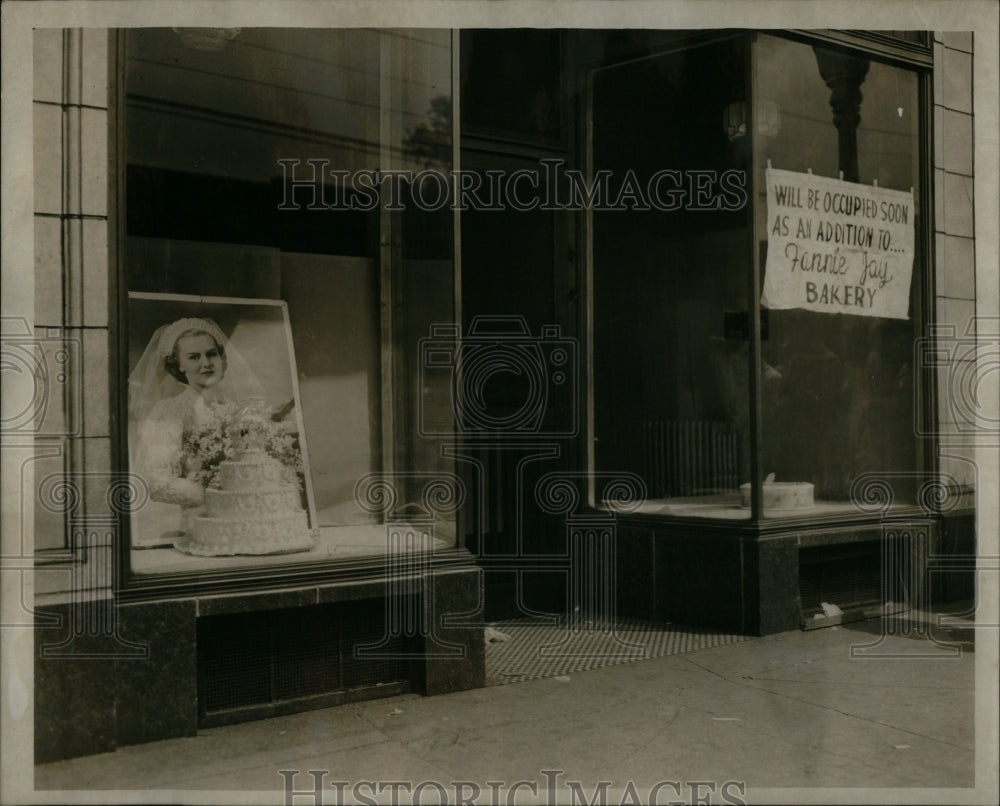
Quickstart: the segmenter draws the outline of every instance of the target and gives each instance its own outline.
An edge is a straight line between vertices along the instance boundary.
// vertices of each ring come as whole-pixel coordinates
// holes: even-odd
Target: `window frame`
[[[128,479],[128,291],[126,256],[126,165],[127,99],[126,95],[127,27],[110,31],[108,69],[109,99],[108,149],[109,329],[110,433],[112,470],[117,478]],[[386,559],[383,553],[345,558],[300,560],[292,553],[284,563],[248,567],[138,574],[132,570],[130,518],[127,512],[117,514],[117,545],[114,551],[114,587],[120,601],[140,601],[364,580],[384,577]],[[396,357],[397,343],[393,301],[403,258],[400,213],[385,209],[389,202],[384,198],[380,201],[376,258],[379,287],[380,377],[379,385],[381,473],[391,473],[404,440],[398,432],[399,413],[409,405],[406,387],[400,376],[406,369]],[[379,29],[379,165],[382,170],[392,167],[393,150],[391,136],[401,111],[393,105],[391,28]],[[460,154],[459,37],[457,29],[443,29],[448,31],[450,47],[450,90],[452,94],[451,147],[452,168],[458,171]],[[461,322],[461,243],[459,235],[460,211],[451,204],[453,313],[455,322]],[[425,563],[430,568],[467,564],[469,553],[458,543],[448,549],[435,550]],[[460,511],[455,533],[462,535]]]
[[[758,33],[863,55],[878,62],[915,72],[918,83],[918,166],[919,190],[915,203],[922,213],[918,230],[914,233],[915,269],[919,268],[919,293],[911,317],[915,339],[928,332],[936,320],[933,161],[933,52],[931,32],[920,31],[919,43],[883,31],[731,30],[728,35],[746,39],[746,98],[757,98]],[[642,518],[658,522],[771,531],[818,523],[858,523],[881,517],[861,512],[841,515],[810,515],[765,518],[762,488],[762,385],[761,306],[755,303],[762,297],[763,257],[756,241],[760,223],[757,205],[751,202],[746,247],[750,252],[747,307],[749,314],[749,406],[751,506],[749,518],[741,520],[645,513]],[[587,476],[587,501],[596,508],[595,492],[594,371],[594,254],[592,238],[593,215],[589,210],[581,212],[581,252],[584,256],[584,298],[581,329],[585,336],[585,438],[580,457]],[[937,407],[937,379],[932,369],[915,370],[913,415],[918,466],[912,470],[932,478],[939,473],[935,422]],[[586,65],[587,79],[581,122],[582,161],[589,181],[593,174],[591,127],[593,116],[593,74],[597,69],[661,55],[710,42],[726,31],[692,33],[686,44],[671,42],[602,64]],[[752,120],[752,103],[747,103],[751,166],[760,152],[759,133]],[[896,505],[892,514],[902,516],[926,514],[918,505]],[[756,199],[755,171],[751,170],[747,183],[748,198]],[[919,438],[916,433],[933,435]]]

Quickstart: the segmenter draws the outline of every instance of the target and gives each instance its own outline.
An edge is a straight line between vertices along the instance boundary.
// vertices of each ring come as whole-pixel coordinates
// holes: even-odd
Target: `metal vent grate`
[[[807,619],[813,612],[822,612],[821,603],[825,602],[836,605],[845,611],[854,608],[883,603],[887,598],[891,598],[895,587],[889,579],[885,585],[882,578],[882,561],[879,542],[867,542],[802,549],[800,553],[800,591],[802,614]]]
[[[338,620],[335,613],[326,608],[306,608],[300,611],[284,611],[273,614],[274,627],[272,649],[274,700],[281,701],[343,689],[339,658],[340,650],[337,638]]]
[[[379,685],[391,680],[402,680],[407,678],[407,662],[403,654],[407,648],[406,639],[400,635],[390,635],[386,627],[385,607],[383,601],[358,601],[345,606],[342,635],[342,648],[344,688],[350,690],[362,687]]]
[[[269,640],[268,614],[252,613],[204,619],[198,622],[198,639],[199,701],[206,710],[213,711],[234,709],[270,701]]]
[[[383,687],[386,694],[398,693],[399,685],[408,682],[408,664],[404,653],[411,647],[405,636],[387,635],[384,603],[378,599],[291,609],[205,617],[198,620],[199,709],[203,718],[247,709],[249,718],[266,715],[268,708],[319,697],[319,704],[335,704],[337,698],[322,700],[322,696],[370,687]],[[356,657],[355,648],[361,644],[372,648]]]

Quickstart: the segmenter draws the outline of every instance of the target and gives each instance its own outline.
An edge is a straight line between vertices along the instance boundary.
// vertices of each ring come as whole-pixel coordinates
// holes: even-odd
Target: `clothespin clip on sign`
[[[810,167],[808,168],[807,169],[807,173],[810,175],[814,174],[813,173],[812,168]]]
[[[840,170],[839,173],[839,179],[843,182],[844,174],[843,170]]]
[[[873,186],[877,188],[878,186],[878,181],[876,177],[874,180],[873,178]]]
[[[772,169],[771,159],[767,159],[767,169]]]

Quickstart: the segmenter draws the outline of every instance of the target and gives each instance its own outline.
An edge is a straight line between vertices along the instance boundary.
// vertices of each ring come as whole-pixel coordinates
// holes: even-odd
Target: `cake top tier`
[[[247,401],[238,411],[236,419],[236,432],[234,440],[238,454],[250,451],[258,451],[262,450],[266,440],[271,418],[270,411],[263,400],[253,399]]]

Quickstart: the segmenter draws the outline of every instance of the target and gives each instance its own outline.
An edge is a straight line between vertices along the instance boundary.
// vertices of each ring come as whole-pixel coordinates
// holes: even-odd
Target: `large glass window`
[[[919,460],[914,432],[914,394],[913,345],[920,313],[921,253],[915,250],[908,300],[903,300],[904,319],[875,315],[855,299],[847,306],[839,274],[815,272],[814,293],[842,299],[841,314],[799,309],[767,310],[768,334],[762,340],[762,413],[761,469],[764,476],[773,473],[776,481],[813,485],[814,511],[855,511],[850,499],[856,480],[888,479],[897,503],[912,501]],[[919,195],[919,102],[917,73],[878,62],[863,55],[762,35],[757,40],[756,118],[771,124],[758,138],[759,150],[755,160],[760,243],[767,244],[775,211],[766,212],[765,173],[768,167],[838,180]],[[787,515],[779,498],[763,497],[765,516]],[[812,242],[814,251],[836,252],[837,235],[825,245]],[[880,210],[860,220],[873,222],[875,229],[886,226]],[[800,217],[816,226],[825,218],[822,209]],[[911,219],[907,226],[919,233],[919,221]],[[868,280],[863,287],[873,289],[880,284]]]
[[[598,183],[607,172],[607,201],[592,212],[593,398],[593,466],[601,473],[634,472],[644,480],[648,498],[643,510],[652,513],[747,518],[750,511],[739,504],[739,484],[749,479],[749,336],[747,311],[749,267],[746,143],[729,137],[724,123],[727,107],[745,97],[745,46],[742,37],[682,47],[670,52],[600,69],[592,74],[592,179]]]
[[[921,462],[914,426],[916,388],[912,352],[921,317],[922,286],[919,74],[850,49],[760,34],[711,41],[695,37],[656,55],[638,55],[592,70],[588,114],[589,178],[594,189],[607,179],[606,196],[591,211],[591,468],[600,473],[629,471],[642,477],[648,495],[642,513],[732,519],[750,518],[759,483],[763,518],[859,513],[890,488],[895,504],[912,503]],[[787,280],[798,284],[798,301],[767,296],[765,266],[789,238],[801,261],[785,253]],[[789,195],[777,204],[768,194],[769,177],[780,170],[789,178]],[[810,187],[828,183],[815,208],[806,204]],[[759,262],[759,281],[752,284],[754,264]],[[848,212],[836,200],[858,204]],[[766,292],[751,303],[758,285]],[[750,380],[759,377],[756,399]]]
[[[127,32],[124,124],[126,191],[124,275],[128,294],[129,468],[148,480],[151,501],[133,518],[131,562],[135,573],[155,573],[332,559],[385,550],[388,522],[428,521],[427,501],[449,499],[426,495],[428,484],[452,486],[453,470],[438,448],[451,413],[445,373],[424,379],[420,361],[422,339],[455,321],[451,170],[452,162],[452,52],[450,31],[263,29],[144,29]],[[205,352],[222,352],[213,391],[188,403],[199,370],[192,363],[183,379],[156,368],[142,376],[143,357],[153,348],[157,360],[206,360]],[[454,545],[454,520],[435,513],[432,539],[417,539],[422,548]],[[289,513],[302,509],[309,537],[295,540],[278,533],[299,530]],[[281,525],[272,533],[244,522],[273,518]],[[269,494],[284,482],[298,488],[298,496]],[[159,408],[160,421],[148,417],[160,400],[177,397]],[[377,476],[389,486],[371,486]]]

